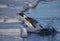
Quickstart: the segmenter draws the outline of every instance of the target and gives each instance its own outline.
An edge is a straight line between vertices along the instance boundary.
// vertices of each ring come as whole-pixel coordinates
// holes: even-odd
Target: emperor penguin
[[[27,16],[23,13],[19,13],[19,14],[27,26],[32,30],[34,30],[35,27],[36,29],[36,24],[39,22]]]

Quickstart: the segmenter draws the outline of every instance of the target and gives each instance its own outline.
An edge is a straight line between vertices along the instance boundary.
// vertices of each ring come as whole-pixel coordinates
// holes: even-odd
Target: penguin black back
[[[37,23],[39,22],[34,19],[29,17],[26,18],[30,19],[30,21]]]
[[[32,25],[35,27],[33,28],[36,28],[36,24],[39,22],[34,19],[29,17],[27,17]]]

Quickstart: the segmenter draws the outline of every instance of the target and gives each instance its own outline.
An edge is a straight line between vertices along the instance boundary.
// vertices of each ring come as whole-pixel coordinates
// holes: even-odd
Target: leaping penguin
[[[36,20],[26,16],[24,13],[19,13],[19,14],[22,18],[26,25],[31,28],[32,31],[35,27],[36,28],[37,25],[35,25],[39,22],[37,21]]]

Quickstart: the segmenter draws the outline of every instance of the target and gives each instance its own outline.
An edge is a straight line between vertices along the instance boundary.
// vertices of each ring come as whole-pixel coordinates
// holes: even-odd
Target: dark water
[[[35,34],[33,34],[29,35],[28,40],[29,41],[60,41],[60,33],[56,33],[55,35],[46,36],[42,36]]]

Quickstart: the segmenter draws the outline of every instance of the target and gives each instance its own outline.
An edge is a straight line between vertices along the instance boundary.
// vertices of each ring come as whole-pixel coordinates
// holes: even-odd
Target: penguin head
[[[24,13],[19,13],[19,14],[22,18],[24,15]]]
[[[27,18],[27,16],[23,13],[19,13],[19,15],[23,18]]]

